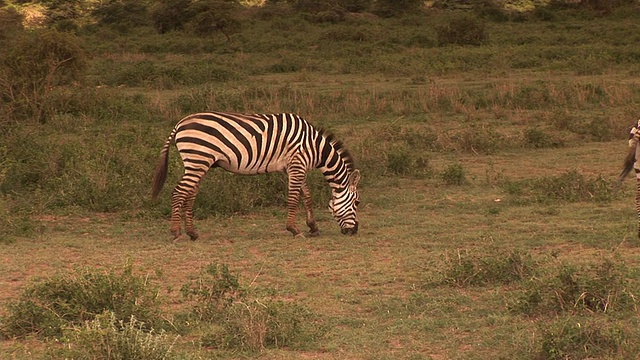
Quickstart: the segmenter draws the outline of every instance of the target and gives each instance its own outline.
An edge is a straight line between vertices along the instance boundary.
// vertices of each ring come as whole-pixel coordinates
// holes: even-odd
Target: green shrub
[[[621,325],[612,321],[584,318],[566,317],[542,328],[541,348],[537,356],[541,359],[557,360],[570,359],[588,359],[617,357],[620,353],[620,349],[629,341],[633,341],[625,332]]]
[[[553,148],[560,147],[564,146],[564,142],[552,135],[544,131],[537,128],[525,130],[524,135],[524,141],[526,145],[536,148]]]
[[[65,329],[63,341],[65,348],[52,351],[53,358],[65,358],[81,360],[114,360],[118,359],[159,360],[182,359],[173,350],[177,337],[168,335],[163,331],[157,332],[148,328],[147,324],[139,321],[132,315],[126,322],[119,318],[112,311],[106,311],[92,319],[82,324]]]
[[[484,44],[488,41],[488,37],[485,24],[475,16],[463,15],[454,16],[444,25],[439,26],[437,29],[437,36],[439,46],[454,45],[471,45],[478,46]]]
[[[194,302],[192,313],[201,321],[214,324],[213,329],[202,337],[202,345],[223,349],[246,351],[260,351],[265,348],[304,347],[321,335],[324,330],[317,322],[317,318],[305,307],[296,303],[253,298],[239,283],[237,275],[233,275],[226,264],[210,264],[197,278],[182,286],[181,292],[188,300]]]
[[[233,349],[252,352],[261,351],[266,348],[280,348],[303,349],[322,336],[326,330],[317,322],[318,318],[305,307],[294,302],[273,301],[269,300],[248,299],[241,302],[236,302],[227,309],[221,328],[216,332],[208,334],[203,340],[203,345],[224,349]]]
[[[508,284],[519,281],[528,279],[534,275],[536,264],[530,255],[521,253],[516,251],[506,253],[475,255],[458,253],[457,258],[453,259],[448,258],[445,270],[442,275],[444,283],[453,284],[459,286],[472,286],[492,284]]]
[[[231,274],[226,264],[209,264],[197,279],[183,285],[181,289],[181,293],[186,299],[195,301],[193,312],[200,320],[209,321],[220,320],[224,315],[225,310],[235,302],[240,300],[244,295],[244,291],[240,286],[237,275]]]
[[[550,315],[569,313],[607,313],[616,312],[623,313],[636,311],[636,297],[640,289],[630,281],[630,270],[618,259],[603,259],[601,263],[578,267],[567,264],[561,264],[557,270],[548,276],[531,279],[524,287],[523,291],[516,296],[510,307],[513,311],[529,315],[545,314]]]
[[[450,185],[463,185],[467,183],[465,171],[461,164],[451,164],[441,173],[441,177],[445,184]]]
[[[108,25],[113,26],[122,31],[126,31],[136,27],[151,25],[151,20],[147,6],[143,3],[136,0],[109,0],[98,5],[92,10],[92,14],[97,20],[98,24],[103,25]]]
[[[576,170],[572,170],[556,176],[547,176],[539,178],[514,181],[505,180],[501,185],[505,191],[511,195],[517,196],[519,201],[531,201],[543,203],[562,201],[568,202],[589,201],[605,202],[610,201],[616,197],[620,192],[619,188],[615,185],[614,180],[608,180],[600,176],[591,179],[587,178]]]
[[[87,269],[79,270],[75,274],[64,276],[58,275],[29,286],[23,292],[17,301],[10,302],[7,307],[7,315],[0,318],[0,335],[6,338],[19,338],[31,335],[46,337],[60,337],[64,329],[70,326],[81,325],[86,321],[91,321],[106,310],[111,311],[117,320],[126,323],[135,318],[151,327],[158,320],[159,308],[156,289],[149,284],[146,279],[132,275],[131,265],[127,265],[120,274],[111,271],[107,273]]]
[[[35,32],[25,32],[11,39],[0,56],[0,104],[7,105],[9,118],[3,117],[0,121],[0,125],[8,120],[19,122],[30,119],[43,123],[48,120],[55,110],[49,103],[52,91],[56,86],[69,84],[79,79],[83,74],[86,64],[85,54],[78,38],[73,35],[50,30],[44,30]]]

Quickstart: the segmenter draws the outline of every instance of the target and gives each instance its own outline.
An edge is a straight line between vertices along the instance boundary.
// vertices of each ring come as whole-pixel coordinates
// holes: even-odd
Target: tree
[[[188,11],[194,15],[189,22],[188,28],[197,35],[202,36],[207,36],[217,31],[222,32],[229,42],[231,39],[230,34],[240,31],[241,23],[234,15],[239,8],[239,4],[234,1],[224,0],[204,0],[193,3]]]
[[[423,0],[375,0],[372,11],[375,14],[382,17],[394,17],[399,16],[410,13],[419,12],[423,4]]]
[[[150,10],[151,15],[154,25],[158,32],[162,34],[170,31],[182,29],[187,22],[191,20],[192,14],[189,10],[193,2],[190,0],[160,0],[153,4]]]
[[[145,26],[150,24],[150,16],[146,5],[137,0],[110,0],[95,8],[92,12],[92,14],[97,20],[99,25],[116,25],[123,29],[133,28],[139,26]]]
[[[46,122],[48,106],[50,95],[55,86],[70,84],[81,77],[86,66],[86,58],[77,38],[73,35],[52,30],[45,30],[38,32],[24,32],[11,38],[8,42],[6,51],[0,55],[0,101],[5,107],[7,113],[15,118],[31,118],[42,123]]]

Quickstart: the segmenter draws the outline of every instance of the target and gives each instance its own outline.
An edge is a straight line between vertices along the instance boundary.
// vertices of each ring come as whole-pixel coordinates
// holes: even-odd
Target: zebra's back
[[[184,162],[195,168],[221,167],[230,172],[241,174],[255,174],[284,171],[292,155],[298,151],[306,138],[315,138],[318,132],[305,120],[294,114],[255,114],[251,115],[241,114],[211,112],[194,114],[182,119],[176,126],[175,142]]]

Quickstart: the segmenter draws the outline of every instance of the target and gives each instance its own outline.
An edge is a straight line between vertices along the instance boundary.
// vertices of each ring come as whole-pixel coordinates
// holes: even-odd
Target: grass
[[[91,343],[136,344],[156,355],[184,359],[258,357],[263,359],[336,358],[373,359],[461,359],[638,358],[637,303],[640,255],[634,200],[635,182],[615,183],[626,152],[628,128],[637,117],[637,22],[631,17],[581,19],[577,16],[545,21],[486,23],[487,40],[483,46],[437,46],[437,30],[449,17],[435,13],[426,26],[422,17],[331,25],[315,24],[288,17],[270,21],[256,20],[228,44],[215,39],[209,44],[177,32],[160,37],[147,29],[134,36],[98,29],[81,35],[92,55],[84,82],[51,92],[53,112],[46,125],[25,122],[8,128],[0,154],[0,317],[11,314],[10,304],[37,283],[88,269],[111,275],[128,265],[137,280],[157,290],[156,322],[141,318],[116,319],[108,311],[87,322],[68,325],[61,340],[47,341],[34,336],[0,340],[0,358],[98,357]],[[195,206],[200,237],[196,242],[170,242],[168,226],[170,184],[154,205],[148,197],[150,179],[160,147],[175,122],[184,114],[207,109],[255,112],[295,111],[337,134],[350,149],[362,171],[360,229],[356,237],[343,237],[327,210],[328,188],[317,172],[310,178],[321,236],[313,239],[292,238],[285,229],[285,188],[282,175],[239,178],[217,170],[208,174]],[[617,286],[611,293],[625,301],[618,306],[575,306],[592,294],[602,301],[608,294],[591,290],[611,277]],[[169,184],[178,179],[182,167],[173,148]],[[561,267],[579,286],[569,291]],[[221,303],[214,295],[223,287],[232,288]],[[535,308],[522,303],[535,295],[543,298]],[[553,293],[568,293],[558,309]]]

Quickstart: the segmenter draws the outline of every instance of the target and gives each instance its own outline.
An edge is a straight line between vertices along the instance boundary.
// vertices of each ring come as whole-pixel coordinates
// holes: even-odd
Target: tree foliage
[[[16,118],[31,118],[45,123],[49,96],[54,87],[68,84],[80,78],[86,65],[86,58],[77,37],[71,34],[59,32],[55,30],[45,30],[38,32],[22,32],[11,38],[6,45],[7,50],[0,56],[0,102],[5,110]]]
[[[110,0],[92,10],[92,15],[97,19],[97,23],[101,25],[116,25],[120,28],[125,29],[141,26],[150,25],[150,17],[148,9],[146,5],[137,0]]]

